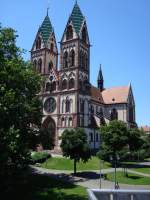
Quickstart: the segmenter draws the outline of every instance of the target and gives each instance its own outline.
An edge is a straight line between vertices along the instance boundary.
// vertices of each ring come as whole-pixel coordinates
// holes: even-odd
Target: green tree
[[[32,70],[32,66],[29,62],[25,62],[22,57],[22,52],[16,45],[16,40],[17,36],[15,31],[10,28],[2,28],[0,25],[0,170],[1,176],[10,171],[10,167],[15,168],[24,166],[27,162],[30,154],[29,149],[31,143],[31,139],[33,135],[37,134],[37,129],[33,128],[33,123],[35,127],[40,128],[42,115],[41,110],[41,103],[37,95],[40,90],[41,81],[41,77]]]
[[[61,139],[62,139],[61,143],[61,147],[63,152],[63,156],[68,157],[72,160],[74,160],[74,174],[76,174],[76,163],[80,161],[81,159],[83,162],[87,162],[91,157],[90,149],[87,140],[87,136],[83,129],[78,128],[76,129],[72,129],[70,130],[66,129],[63,133]]]
[[[113,120],[115,121],[112,121],[107,125],[101,127],[100,132],[102,141],[101,148],[99,154],[102,159],[105,160],[109,161],[111,156],[115,161],[117,153],[119,156],[120,154],[120,152],[125,149],[126,149],[128,140],[128,131],[127,127],[125,123],[121,121]]]

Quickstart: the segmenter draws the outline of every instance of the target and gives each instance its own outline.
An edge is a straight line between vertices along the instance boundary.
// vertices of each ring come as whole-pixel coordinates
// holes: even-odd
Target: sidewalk
[[[40,174],[44,174],[48,176],[50,176],[54,178],[69,182],[88,188],[94,188],[96,189],[100,187],[99,171],[98,170],[92,171],[88,172],[90,171],[79,172],[76,176],[71,175],[72,171],[60,170],[53,170],[41,168],[39,167],[31,166],[32,170],[33,168],[34,173]],[[150,185],[135,185],[119,184],[121,190],[122,189],[146,189],[150,190]],[[101,179],[102,180],[101,185],[102,187],[100,188],[108,188],[113,189],[114,187],[114,183],[110,181],[108,181]],[[113,167],[109,169],[104,169],[103,168],[102,173],[110,173],[114,171]],[[134,170],[128,170],[128,171],[139,175],[143,175],[143,173],[132,171]],[[119,168],[118,167],[117,171],[121,171],[123,169]],[[150,175],[146,174],[146,176],[150,177]]]

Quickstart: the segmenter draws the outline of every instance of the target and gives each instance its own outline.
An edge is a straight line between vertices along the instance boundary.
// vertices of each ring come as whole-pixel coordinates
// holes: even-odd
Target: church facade
[[[86,20],[81,11],[77,3],[76,2],[66,25],[60,44],[60,55],[58,52],[57,44],[54,31],[48,13],[38,31],[31,50],[31,59],[34,69],[44,77],[44,83],[41,87],[40,98],[43,104],[43,113],[42,126],[47,129],[48,129],[54,140],[55,148],[59,148],[60,144],[60,137],[64,130],[79,127],[84,128],[91,148],[99,148],[100,138],[98,129],[101,125],[106,124],[115,119],[126,122],[128,127],[133,127],[136,125],[135,120],[135,104],[131,85],[106,89],[104,86],[104,81],[101,67],[100,66],[97,82],[97,88],[90,83],[90,44]],[[58,56],[60,63],[58,68]]]

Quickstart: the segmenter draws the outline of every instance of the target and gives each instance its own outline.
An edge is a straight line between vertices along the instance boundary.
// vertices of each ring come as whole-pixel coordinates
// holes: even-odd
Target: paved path
[[[88,171],[80,172],[75,176],[71,175],[72,171],[63,170],[65,171],[59,170],[53,170],[41,168],[39,167],[31,166],[35,174],[36,173],[41,174],[45,174],[52,177],[66,181],[68,181],[75,184],[86,187],[87,188],[95,188],[95,189],[100,187],[99,171],[98,170],[94,171]],[[123,189],[146,189],[150,190],[150,185],[135,185],[119,184],[120,188]],[[103,178],[101,183],[102,188],[108,188],[113,189],[114,187],[114,183],[109,181],[103,180]],[[113,167],[112,168],[106,169],[102,170],[102,173],[109,173],[114,171]],[[136,174],[140,175],[142,174],[143,176],[143,173],[137,172],[130,170]],[[122,170],[120,167],[119,170]]]

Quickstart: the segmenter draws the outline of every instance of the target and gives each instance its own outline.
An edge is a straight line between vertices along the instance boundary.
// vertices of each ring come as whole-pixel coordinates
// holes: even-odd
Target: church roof
[[[75,29],[76,33],[79,33],[83,22],[85,18],[84,17],[77,3],[78,2],[76,2],[73,9],[72,13],[70,17],[70,19],[72,22]]]
[[[103,90],[102,92],[102,96],[105,104],[110,104],[123,103],[127,103],[129,93],[130,87],[128,86],[124,86],[120,87],[115,87]]]
[[[50,19],[48,15],[47,15],[44,20],[42,24],[39,29],[39,31],[41,34],[44,41],[44,43],[46,43],[53,30],[52,25],[50,21]]]
[[[91,85],[91,96],[92,100],[97,101],[100,103],[104,103],[101,92],[99,91],[101,90]]]

